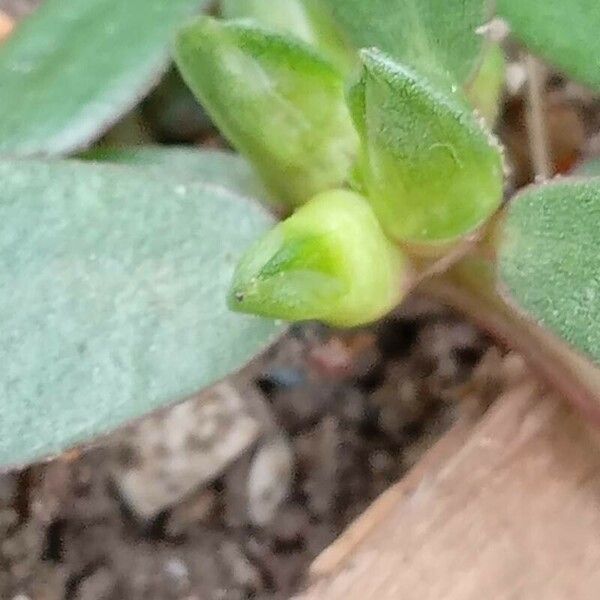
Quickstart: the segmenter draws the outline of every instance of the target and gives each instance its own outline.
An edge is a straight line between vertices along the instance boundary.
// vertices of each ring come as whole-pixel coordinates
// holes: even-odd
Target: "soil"
[[[421,454],[456,418],[461,389],[489,347],[489,341],[453,313],[423,300],[413,300],[392,317],[374,327],[345,333],[313,324],[293,327],[286,337],[233,381],[237,389],[251,389],[265,401],[280,437],[291,451],[292,475],[281,500],[258,524],[248,509],[247,484],[259,443],[253,445],[214,479],[151,518],[141,518],[123,497],[114,481],[115,463],[135,461],[134,448],[125,453],[121,431],[80,455],[70,455],[0,479],[0,598],[10,600],[198,600],[285,599],[301,586],[311,560],[380,494],[408,470]],[[278,469],[266,469],[262,476],[275,488],[282,483]]]

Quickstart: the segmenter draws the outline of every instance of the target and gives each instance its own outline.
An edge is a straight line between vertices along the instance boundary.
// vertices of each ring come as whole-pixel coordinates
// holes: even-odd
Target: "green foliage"
[[[183,183],[145,168],[66,162],[19,161],[4,159],[0,161],[0,279],[3,288],[0,297],[0,464],[23,463],[61,450],[154,409],[184,398],[238,368],[260,350],[279,329],[272,322],[231,314],[223,302],[240,253],[273,223],[259,207],[220,186]]]
[[[505,83],[506,69],[506,62],[502,48],[497,44],[490,44],[485,51],[482,62],[476,76],[466,90],[467,95],[470,102],[484,119],[489,127],[493,127],[497,119]]]
[[[250,165],[238,155],[227,151],[211,150],[182,146],[178,147],[152,146],[147,145],[132,147],[99,147],[82,154],[81,158],[88,160],[101,161],[131,165],[146,166],[146,172],[151,173],[158,178],[167,177],[173,181],[181,183],[199,183],[224,187],[240,195],[261,199],[266,198],[266,193]]]
[[[191,394],[241,366],[282,330],[273,320],[237,315],[233,311],[294,320],[318,319],[334,326],[352,327],[375,321],[397,305],[411,285],[433,270],[421,250],[439,254],[487,222],[501,204],[503,188],[502,154],[480,116],[493,125],[502,89],[505,62],[498,46],[487,45],[478,30],[488,17],[488,0],[221,0],[225,21],[202,17],[187,24],[175,39],[175,61],[185,80],[225,136],[248,160],[228,152],[158,147],[94,148],[74,162],[0,158],[0,410],[0,464],[26,462],[61,450]],[[57,154],[80,150],[133,108],[167,64],[166,48],[180,20],[207,0],[48,0],[0,49],[0,154],[18,156]],[[509,208],[500,245],[499,272],[504,290],[530,315],[594,359],[600,361],[600,271],[597,258],[600,178],[559,182],[525,191]],[[600,87],[600,5],[594,0],[532,2],[499,0],[500,12],[508,18],[516,34],[534,50],[586,83]],[[250,200],[268,200],[294,214],[269,231],[274,220]],[[597,164],[582,167],[581,174],[600,174]],[[348,90],[348,79],[356,66],[361,72]],[[451,263],[455,255],[448,255],[433,267]]]
[[[348,191],[338,190],[321,194],[303,206],[292,216],[280,224],[248,251],[236,270],[230,295],[230,306],[235,310],[294,320],[316,319],[339,326],[352,326],[366,323],[381,317],[399,303],[406,287],[407,268],[401,252],[387,240],[367,202],[359,195]]]
[[[227,19],[252,19],[278,32],[291,34],[298,37],[308,43],[316,45],[315,32],[302,0],[279,0],[275,3],[271,0],[222,0],[222,14]]]
[[[595,157],[584,162],[577,168],[575,174],[580,176],[591,177],[600,176],[600,157]]]
[[[251,19],[275,31],[294,36],[317,48],[325,55],[342,69],[347,70],[353,64],[352,51],[342,38],[338,29],[322,5],[322,0],[245,0],[222,0],[223,16],[229,19]]]
[[[600,210],[600,179],[568,180],[526,190],[511,203],[506,221],[500,250],[499,267],[501,279],[509,295],[536,320],[594,359],[600,362],[600,263],[598,257]]]
[[[596,0],[545,0],[538,2],[527,0],[498,0],[498,11],[508,22],[515,35],[532,50],[576,79],[600,91],[600,2]]]
[[[185,80],[231,143],[251,161],[272,193],[275,201],[286,205],[299,205],[317,193],[343,184],[349,173],[357,143],[356,136],[344,99],[344,84],[342,76],[334,66],[305,44],[242,22],[220,22],[210,18],[202,18],[180,32],[176,48],[176,60]]]
[[[488,0],[321,0],[357,48],[376,47],[406,66],[416,69],[431,79],[446,80],[449,74],[451,79],[461,83],[466,82],[475,70],[479,62],[484,40],[477,32],[478,27],[485,23],[490,13]]]
[[[16,155],[59,154],[81,149],[95,139],[128,110],[147,92],[167,65],[169,43],[177,27],[186,16],[203,3],[199,0],[69,0],[46,0],[35,14],[24,21],[0,48],[0,152]]]
[[[395,62],[375,49],[361,52],[364,66],[361,78],[351,91],[350,99],[356,126],[362,137],[362,153],[359,170],[359,179],[384,228],[395,240],[419,243],[433,243],[449,241],[468,233],[483,223],[498,207],[502,197],[502,159],[498,148],[464,102],[455,94],[442,94],[419,74]]]

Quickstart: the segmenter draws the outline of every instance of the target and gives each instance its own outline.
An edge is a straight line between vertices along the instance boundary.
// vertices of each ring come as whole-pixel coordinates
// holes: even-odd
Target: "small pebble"
[[[247,484],[248,506],[248,513],[252,523],[259,526],[263,526],[270,522],[275,516],[279,507],[288,494],[291,486],[293,471],[293,455],[288,439],[283,435],[279,435],[261,446],[258,450],[251,465]]]

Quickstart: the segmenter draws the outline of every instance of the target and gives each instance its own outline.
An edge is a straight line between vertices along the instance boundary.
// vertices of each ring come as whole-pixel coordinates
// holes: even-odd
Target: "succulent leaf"
[[[363,71],[359,82],[350,90],[349,103],[362,143],[358,180],[388,234],[397,241],[421,244],[434,244],[451,241],[471,232],[492,215],[501,202],[503,177],[501,153],[492,138],[457,92],[446,94],[417,73],[399,64],[378,50],[362,50]]]
[[[230,19],[251,19],[264,26],[279,32],[292,35],[319,49],[321,53],[337,64],[342,70],[348,70],[356,62],[356,55],[343,38],[336,24],[322,5],[321,0],[244,0],[222,0],[222,12],[224,17]]]

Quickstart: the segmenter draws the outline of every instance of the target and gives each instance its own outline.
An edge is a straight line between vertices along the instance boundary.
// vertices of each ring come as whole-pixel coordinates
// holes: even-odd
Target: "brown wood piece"
[[[477,423],[461,423],[444,437],[404,480],[384,494],[349,530],[314,562],[309,589],[295,600],[533,600],[600,599],[600,454],[595,435],[566,403],[528,378],[506,391]]]

